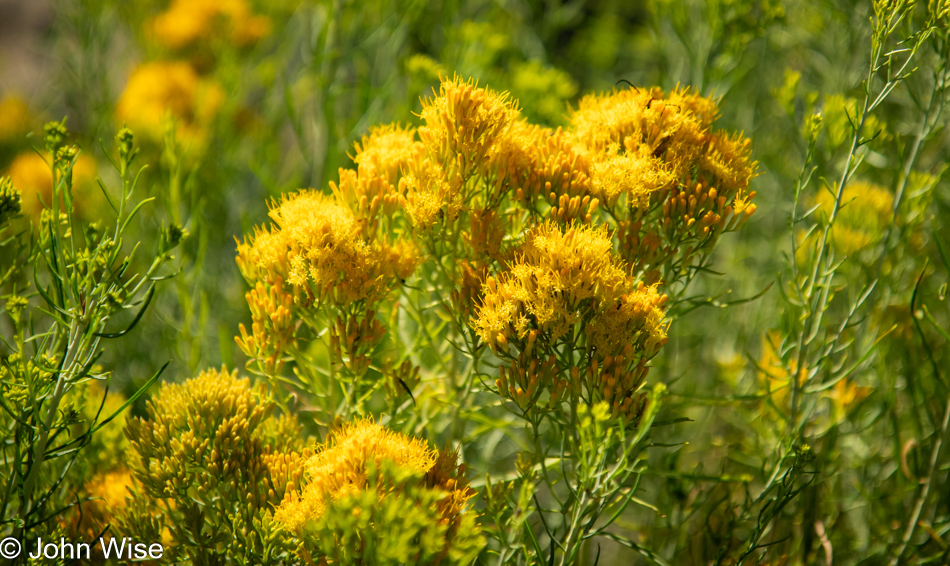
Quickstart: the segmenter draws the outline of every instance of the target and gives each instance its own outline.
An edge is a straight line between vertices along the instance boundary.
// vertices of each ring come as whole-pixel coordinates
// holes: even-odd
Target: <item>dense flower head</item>
[[[12,185],[20,192],[20,204],[22,214],[36,224],[39,223],[43,208],[52,206],[53,176],[48,154],[39,154],[33,151],[26,151],[16,156],[4,174],[8,176]],[[95,210],[99,195],[95,180],[97,170],[96,161],[82,153],[76,160],[72,168],[72,176],[73,190],[72,199],[74,210],[81,215]],[[60,198],[60,210],[63,210],[64,200]]]
[[[577,225],[562,230],[556,222],[548,222],[530,232],[516,259],[500,274],[487,278],[482,288],[482,301],[471,323],[478,336],[502,358],[496,385],[500,394],[513,400],[524,412],[543,407],[554,409],[569,396],[605,402],[635,426],[645,409],[645,394],[641,389],[648,369],[646,363],[666,342],[665,295],[660,294],[656,287],[634,282],[614,255],[610,235],[606,228]],[[576,352],[586,365],[577,367],[561,354],[565,351]]]
[[[596,309],[603,303],[613,301],[621,295],[627,279],[625,271],[613,261],[611,239],[606,227],[592,228],[577,225],[563,232],[555,223],[549,222],[538,227],[527,236],[518,258],[507,270],[496,277],[489,277],[483,287],[484,298],[473,325],[480,338],[494,348],[504,347],[512,338],[524,339],[530,330],[535,329],[549,334],[552,342],[564,335],[582,316],[582,302],[586,301]]]
[[[600,357],[620,355],[626,345],[632,345],[640,351],[647,352],[649,357],[655,354],[666,341],[666,324],[663,310],[667,297],[657,292],[656,285],[648,286],[641,282],[636,287],[623,294],[594,318],[586,329],[588,341]]]
[[[262,387],[252,387],[248,380],[223,369],[203,371],[199,376],[180,384],[164,384],[158,394],[147,404],[147,417],[129,419],[125,432],[137,457],[131,462],[132,474],[151,498],[169,498],[178,505],[189,505],[196,493],[233,492],[245,502],[258,506],[266,505],[280,489],[280,479],[271,477],[266,456],[275,452],[279,443],[260,426],[270,415],[275,404]]]
[[[715,101],[683,89],[675,89],[667,95],[657,88],[649,89],[630,88],[603,95],[591,95],[583,98],[571,117],[577,139],[596,163],[593,167],[594,194],[613,205],[624,194],[630,207],[645,210],[654,195],[690,178],[704,177],[721,191],[743,192],[754,174],[755,166],[749,158],[748,141],[740,135],[731,136],[712,132],[712,125],[719,115]]]
[[[437,223],[455,220],[462,207],[461,191],[462,187],[462,179],[456,175],[447,176],[446,172],[438,162],[428,157],[420,161],[411,162],[405,178],[407,191],[404,201],[404,208],[413,226],[422,229],[433,227]]]
[[[482,544],[473,515],[465,511],[474,491],[469,487],[464,465],[458,465],[458,451],[434,451],[426,442],[390,430],[371,419],[360,419],[332,432],[329,439],[305,462],[302,489],[289,489],[283,501],[275,512],[275,519],[304,541],[304,549],[310,548],[319,555],[332,557],[335,563],[349,563],[347,556],[365,556],[365,552],[380,553],[403,562],[421,560],[426,563],[448,557],[450,563],[458,563],[460,554],[477,553]],[[403,533],[419,532],[411,537],[417,541],[388,538],[386,534],[395,529]],[[351,541],[340,548],[341,537]]]
[[[411,274],[417,264],[415,249],[410,242],[367,241],[361,237],[362,225],[350,210],[334,198],[312,190],[305,190],[285,197],[272,208],[270,215],[275,226],[257,230],[254,236],[238,246],[238,264],[249,283],[263,280],[272,285],[279,280],[289,284],[297,300],[309,304],[315,300],[328,298],[338,305],[363,300],[371,303],[379,299],[394,285]]]
[[[180,136],[200,147],[203,143],[206,133],[224,100],[224,93],[218,85],[210,79],[201,77],[188,63],[180,61],[156,61],[139,65],[131,74],[127,84],[117,103],[116,112],[117,120],[152,141],[162,141],[168,118],[174,119]]]
[[[422,476],[437,462],[437,453],[431,449],[425,441],[411,438],[389,430],[372,420],[359,420],[352,424],[346,424],[332,435],[329,441],[318,449],[304,466],[306,483],[300,494],[290,491],[277,510],[275,517],[293,531],[299,530],[308,522],[319,518],[330,501],[338,499],[366,488],[369,474],[378,472],[383,461],[387,460],[402,469]]]
[[[397,184],[400,172],[406,168],[408,164],[421,156],[425,149],[422,143],[416,139],[415,130],[409,127],[404,127],[397,124],[390,124],[371,128],[368,135],[364,135],[355,146],[355,154],[352,160],[357,164],[360,175],[380,176],[393,185]]]
[[[551,207],[547,214],[564,225],[578,219],[589,223],[600,201],[596,198],[592,199],[591,170],[592,165],[586,153],[580,150],[571,136],[564,129],[553,130],[530,124],[523,120],[515,122],[503,132],[490,157],[491,163],[490,169],[496,186],[492,188],[494,193],[501,193],[505,187],[525,209],[542,212],[538,203],[545,201]]]
[[[500,94],[477,86],[476,82],[455,77],[451,80],[442,80],[439,93],[433,98],[424,101],[421,116],[426,125],[417,130],[430,155],[437,157],[447,172],[459,175],[464,178],[477,169],[485,166],[485,158],[489,153],[499,136],[519,115],[516,105],[505,92]]]
[[[150,24],[150,32],[159,43],[171,49],[180,49],[208,39],[220,37],[239,47],[252,44],[269,34],[271,29],[271,23],[268,17],[253,14],[245,0],[173,0],[167,10],[154,18]]]

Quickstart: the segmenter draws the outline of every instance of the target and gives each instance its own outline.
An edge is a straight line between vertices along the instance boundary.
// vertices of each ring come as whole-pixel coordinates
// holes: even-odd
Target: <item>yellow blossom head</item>
[[[407,242],[366,241],[361,236],[361,224],[350,210],[331,197],[309,189],[283,198],[270,212],[275,225],[269,228],[257,230],[256,234],[238,247],[238,263],[247,281],[266,280],[270,285],[279,280],[290,285],[296,298],[308,304],[316,300],[329,299],[338,305],[358,301],[374,302],[387,293],[390,288],[411,274],[416,264],[415,248]]]
[[[203,41],[223,39],[239,47],[252,44],[269,34],[271,27],[271,21],[265,16],[254,15],[244,0],[173,0],[167,10],[157,16],[150,22],[149,31],[157,42],[170,49],[181,49]]]
[[[594,228],[575,226],[563,232],[555,223],[550,222],[538,227],[529,234],[517,260],[504,272],[487,280],[482,289],[484,297],[473,324],[480,338],[494,348],[503,347],[510,340],[525,338],[530,330],[536,329],[549,335],[552,342],[557,341],[579,318],[583,309],[604,301],[613,301],[619,296],[626,281],[626,273],[613,259],[611,239],[606,227]]]
[[[395,185],[401,172],[412,161],[421,156],[424,151],[424,146],[416,138],[414,129],[396,124],[373,127],[355,146],[356,151],[353,160],[357,165],[360,175],[378,176],[387,180],[391,184]]]
[[[451,173],[456,173],[464,178],[471,172],[481,166],[502,131],[517,119],[519,113],[514,102],[510,100],[507,93],[499,93],[479,87],[473,80],[466,81],[457,76],[452,79],[443,79],[438,94],[432,99],[424,100],[421,116],[426,125],[419,129],[419,135],[430,154],[437,157],[444,168]]]
[[[291,491],[278,508],[274,516],[292,531],[299,531],[309,522],[319,518],[329,502],[360,491],[367,487],[370,474],[379,473],[384,460],[403,470],[421,477],[433,467],[439,457],[425,441],[411,438],[405,435],[391,431],[370,419],[344,425],[341,429],[333,433],[327,443],[320,447],[304,466],[306,484],[299,494]]]
[[[178,132],[182,139],[200,146],[204,143],[206,135],[224,99],[224,94],[218,85],[209,79],[200,77],[189,64],[179,61],[156,61],[139,65],[130,76],[125,89],[119,98],[116,110],[117,119],[139,134],[158,143],[164,136],[166,119],[175,119]]]

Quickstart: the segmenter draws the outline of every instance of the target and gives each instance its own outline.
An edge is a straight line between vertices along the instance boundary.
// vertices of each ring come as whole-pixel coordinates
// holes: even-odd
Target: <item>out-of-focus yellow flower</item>
[[[445,502],[446,520],[458,515],[471,495],[464,478],[464,467],[458,468],[456,458],[433,451],[425,441],[391,431],[370,419],[343,425],[305,464],[304,479],[306,483],[300,493],[290,490],[275,513],[275,518],[292,531],[298,531],[311,521],[315,521],[322,515],[327,504],[366,489],[372,482],[369,474],[380,474],[383,461],[388,461],[403,471],[418,476],[431,487],[436,486],[446,490],[448,498]]]
[[[129,489],[138,483],[127,468],[122,468],[111,471],[95,473],[83,486],[83,495],[89,499],[82,502],[81,507],[75,512],[68,515],[63,525],[70,534],[84,539],[97,537],[110,524],[114,525],[125,512],[131,497]]]
[[[841,205],[832,232],[835,248],[846,256],[860,251],[881,238],[888,225],[893,219],[893,194],[882,186],[863,181],[854,181],[847,184],[842,194]],[[818,192],[814,202],[819,208],[820,213],[829,218],[833,210],[836,195],[829,190],[823,190]]]
[[[177,61],[158,61],[142,64],[133,71],[117,104],[117,119],[139,134],[158,143],[163,139],[165,128],[164,122],[168,117],[176,120],[178,133],[181,139],[201,147],[205,141],[207,130],[216,116],[224,98],[224,93],[216,83],[209,79],[200,77],[188,63]]]
[[[21,194],[21,213],[35,224],[39,224],[44,205],[48,207],[52,205],[52,173],[48,159],[48,154],[40,155],[33,151],[27,151],[17,155],[4,174],[9,177],[12,184]],[[72,199],[75,212],[81,216],[92,213],[96,209],[98,198],[95,178],[97,169],[96,161],[82,153],[76,160],[72,170],[73,180],[73,188]],[[61,211],[64,203],[61,197],[60,203]]]
[[[31,115],[25,101],[18,97],[13,95],[6,95],[0,102],[0,144],[5,144],[18,141],[30,131],[31,127]]]
[[[517,94],[524,112],[538,118],[551,125],[559,125],[563,120],[568,100],[574,96],[578,90],[577,84],[569,74],[559,69],[548,67],[536,60],[516,64],[512,71],[512,92]]]
[[[781,333],[775,329],[767,333],[762,339],[762,350],[758,363],[759,370],[758,374],[759,382],[763,389],[769,393],[774,404],[779,407],[783,407],[787,404],[790,397],[791,375],[797,375],[798,385],[803,385],[808,377],[807,368],[797,369],[797,360],[791,359],[788,368],[782,358],[785,352]]]
[[[222,38],[239,47],[250,45],[267,36],[271,30],[271,22],[266,16],[254,15],[244,0],[173,0],[167,11],[160,14],[151,21],[149,29],[153,37],[161,44],[171,49],[181,49],[199,42],[211,39]]]
[[[859,386],[847,378],[842,378],[829,390],[824,395],[830,400],[832,407],[832,416],[835,423],[840,423],[845,419],[847,412],[852,406],[866,398],[871,392],[873,388],[867,387]]]
[[[853,127],[861,118],[858,114],[858,101],[854,98],[837,95],[828,95],[824,100],[822,119],[828,146],[832,151],[838,149],[842,146],[849,146],[853,133]],[[869,138],[873,136],[880,142],[890,137],[884,124],[882,124],[875,113],[869,113],[866,118],[862,135]]]
[[[129,494],[127,488],[134,484],[134,479],[128,469],[123,468],[118,470],[96,475],[84,486],[90,497],[98,498],[97,506],[104,510],[113,512],[124,507]]]

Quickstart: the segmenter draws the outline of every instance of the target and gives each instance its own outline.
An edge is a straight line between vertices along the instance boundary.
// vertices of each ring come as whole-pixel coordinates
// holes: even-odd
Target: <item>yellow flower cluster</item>
[[[658,269],[675,263],[687,265],[695,253],[710,249],[722,232],[737,229],[757,208],[751,201],[756,194],[747,190],[757,165],[750,160],[750,142],[744,136],[711,130],[719,113],[714,100],[677,88],[667,95],[659,89],[639,89],[631,88],[604,95],[593,95],[583,98],[571,118],[578,144],[590,159],[591,190],[612,212],[617,219],[619,251],[636,272],[644,272],[649,281],[657,282],[664,276]]]
[[[470,323],[479,339],[503,359],[499,390],[524,408],[535,405],[545,390],[551,407],[570,394],[607,402],[618,412],[634,418],[643,410],[641,388],[648,362],[666,341],[665,296],[658,289],[684,276],[695,257],[706,257],[722,233],[735,229],[756,210],[748,184],[755,173],[747,138],[713,129],[718,113],[715,101],[686,90],[627,89],[581,99],[564,130],[530,125],[507,94],[479,88],[475,82],[457,77],[442,80],[438,91],[423,103],[420,129],[391,125],[374,128],[355,146],[354,169],[342,169],[328,196],[311,190],[286,197],[270,211],[276,226],[259,230],[238,247],[238,264],[253,289],[248,295],[255,321],[251,333],[242,328],[239,345],[273,374],[285,345],[292,342],[297,319],[316,333],[328,332],[331,354],[359,377],[369,368],[386,329],[376,319],[379,303],[426,258],[417,249],[425,250],[454,285],[448,294],[461,324]],[[294,308],[328,307],[319,321],[294,314]],[[572,367],[560,354],[567,350],[586,359],[584,367]],[[419,249],[397,239],[408,224]]]
[[[612,261],[612,246],[606,227],[595,229],[578,226],[562,232],[556,224],[546,223],[529,234],[517,260],[504,272],[497,277],[489,277],[485,284],[484,299],[474,325],[479,337],[494,349],[504,349],[510,340],[524,340],[531,329],[547,335],[552,342],[560,340],[587,312],[581,309],[598,310],[601,302],[607,303],[619,296],[627,278],[624,271]]]
[[[131,74],[125,89],[117,102],[116,114],[118,122],[123,123],[140,135],[155,142],[162,142],[166,129],[166,119],[174,119],[181,139],[200,149],[206,143],[207,131],[214,120],[224,100],[224,92],[213,80],[199,75],[188,63],[180,61],[155,61],[139,65]]]
[[[374,128],[356,144],[353,159],[357,166],[357,170],[339,169],[340,184],[330,181],[330,188],[339,201],[349,208],[352,214],[362,221],[362,234],[368,238],[375,237],[381,217],[391,217],[399,207],[406,190],[406,179],[401,178],[402,172],[418,160],[424,151],[422,144],[415,140],[415,130],[392,124]]]
[[[426,442],[391,431],[369,418],[344,425],[304,464],[304,479],[306,483],[300,491],[290,490],[275,512],[275,518],[292,531],[300,533],[307,524],[320,518],[329,503],[364,490],[379,477],[384,460],[413,476],[418,476],[421,483],[430,488],[442,490],[445,494],[440,506],[445,522],[455,522],[473,493],[467,485],[464,467],[457,464],[457,453],[439,453],[431,449]]]
[[[310,190],[305,190],[283,198],[269,213],[275,225],[269,228],[256,230],[256,234],[238,246],[238,263],[245,278],[250,282],[262,281],[272,286],[285,283],[290,286],[296,303],[305,306],[326,301],[342,306],[357,302],[374,303],[383,297],[392,287],[412,273],[417,263],[417,255],[413,245],[405,241],[390,243],[384,240],[368,241],[361,236],[363,225],[351,211],[332,197]]]
[[[492,156],[492,166],[494,170],[494,183],[498,192],[507,187],[522,206],[539,216],[546,212],[539,206],[543,198],[551,208],[546,214],[564,224],[576,219],[591,222],[593,213],[598,209],[599,199],[594,196],[591,178],[592,174],[592,164],[586,153],[580,150],[570,133],[560,130],[555,131],[519,121],[512,125],[501,138]]]
[[[84,538],[96,538],[118,517],[122,515],[128,505],[131,494],[128,489],[137,484],[128,469],[121,468],[113,471],[96,473],[83,487],[84,495],[90,499],[82,504],[81,512],[71,517],[73,523],[65,525],[71,534]]]
[[[509,363],[501,368],[497,385],[501,393],[513,399],[524,409],[534,406],[543,390],[548,390],[548,406],[552,408],[568,394],[579,395],[585,389],[599,400],[608,400],[617,412],[635,418],[643,407],[634,403],[642,397],[639,391],[646,373],[645,363],[666,342],[666,325],[663,312],[666,296],[640,282],[636,286],[613,255],[610,236],[605,227],[572,226],[565,231],[549,221],[530,232],[515,261],[503,272],[487,279],[482,289],[483,299],[472,324],[479,337]],[[555,353],[563,347],[582,350],[594,362],[584,371],[590,379],[581,382],[579,367],[563,367]],[[576,328],[582,329],[587,345],[578,343]],[[517,349],[517,357],[508,354],[511,346]]]
[[[20,193],[13,185],[8,176],[2,176],[0,179],[0,230],[8,220],[20,215],[21,209],[21,197]]]
[[[356,150],[353,160],[357,164],[359,176],[371,178],[379,177],[386,180],[391,185],[397,184],[401,169],[405,168],[408,164],[418,159],[424,152],[425,148],[422,143],[416,140],[414,129],[396,124],[373,127],[368,134],[362,137],[361,142],[356,144]]]
[[[419,129],[419,137],[431,155],[437,158],[449,177],[459,176],[463,181],[480,168],[483,172],[490,151],[499,137],[519,115],[516,104],[508,98],[508,93],[498,93],[478,87],[476,82],[455,77],[441,82],[439,94],[435,97],[424,101],[421,116],[426,125]]]
[[[235,496],[260,508],[283,492],[286,483],[294,474],[287,469],[288,457],[276,456],[279,439],[269,438],[262,424],[269,418],[274,405],[262,388],[252,388],[248,380],[238,378],[237,373],[223,369],[206,371],[182,384],[165,384],[147,406],[148,417],[129,419],[125,432],[138,459],[131,463],[132,473],[147,495],[156,500],[169,499],[178,506],[188,507],[196,493],[209,494],[221,489],[232,490],[244,485]],[[283,430],[295,430],[292,426]]]
[[[268,17],[253,14],[244,0],[173,0],[167,10],[154,18],[150,24],[150,32],[157,42],[170,49],[181,49],[200,42],[221,38],[239,47],[253,44],[270,33],[271,23]]]
[[[274,276],[273,285],[266,286],[263,281],[257,281],[254,288],[247,292],[245,296],[251,312],[252,322],[250,334],[242,322],[239,326],[240,337],[236,337],[236,342],[249,357],[263,362],[265,371],[271,374],[279,373],[284,363],[283,354],[286,348],[294,343],[293,335],[296,322],[292,317],[293,295],[284,290],[283,281],[279,276]]]

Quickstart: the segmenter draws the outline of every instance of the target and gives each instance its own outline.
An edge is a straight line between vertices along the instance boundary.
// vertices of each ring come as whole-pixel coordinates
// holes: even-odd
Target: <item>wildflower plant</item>
[[[0,426],[7,430],[0,448],[0,537],[23,542],[109,538],[162,544],[160,563],[216,565],[547,564],[936,564],[948,562],[946,486],[948,274],[946,162],[950,4],[945,1],[739,1],[556,4],[533,1],[509,4],[156,0],[134,5],[97,0],[54,7],[48,45],[56,53],[53,78],[27,104],[11,91],[0,98]],[[137,132],[141,149],[123,127],[110,148],[94,139],[124,124]],[[66,111],[80,132],[38,120]],[[175,275],[174,293],[158,293],[158,283]]]
[[[613,523],[600,514],[622,513],[635,491],[638,456],[658,408],[662,389],[645,386],[649,363],[666,343],[668,288],[681,293],[722,234],[738,228],[755,210],[748,184],[755,171],[745,138],[712,130],[716,102],[685,91],[624,89],[582,100],[567,129],[556,131],[527,123],[509,96],[457,77],[444,79],[433,97],[423,101],[420,129],[396,125],[376,127],[354,147],[355,169],[342,169],[329,194],[305,189],[272,204],[272,222],[238,244],[238,263],[251,288],[247,295],[253,321],[236,339],[253,369],[279,390],[309,398],[325,423],[385,407],[398,427],[445,427],[462,435],[472,401],[507,408],[525,421],[530,449],[523,454],[517,481],[533,495],[535,514],[560,516],[557,527],[520,552],[572,562],[583,542]],[[618,441],[605,447],[599,469],[580,459],[593,437],[584,435],[595,406],[598,431]],[[327,499],[303,492],[310,512],[283,504],[277,516],[320,517]],[[495,525],[503,561],[519,555],[508,535],[512,516]],[[550,441],[563,436],[562,465],[549,471]],[[594,503],[578,494],[603,473]],[[313,486],[329,482],[314,476]],[[576,522],[588,516],[583,530]]]
[[[155,255],[141,274],[134,273],[134,258],[124,242],[125,227],[147,202],[136,203],[132,198],[138,172],[132,167],[136,152],[131,131],[122,129],[116,137],[118,170],[122,189],[111,197],[103,185],[102,189],[113,210],[113,221],[88,223],[78,217],[74,200],[74,171],[81,158],[79,149],[69,144],[65,122],[49,122],[45,127],[46,152],[51,158],[51,197],[35,227],[18,215],[21,196],[8,177],[0,181],[3,196],[2,237],[5,271],[0,279],[9,334],[3,338],[0,370],[2,421],[5,432],[2,498],[0,516],[5,531],[25,540],[50,532],[49,518],[78,503],[70,469],[83,463],[80,456],[95,434],[124,409],[128,402],[103,414],[104,387],[98,404],[99,410],[91,412],[75,402],[82,400],[82,392],[97,383],[108,383],[111,375],[98,364],[104,342],[129,333],[141,318],[159,280],[165,277],[173,248],[178,244],[173,228],[162,233]],[[160,369],[134,396],[140,396],[161,373]]]

